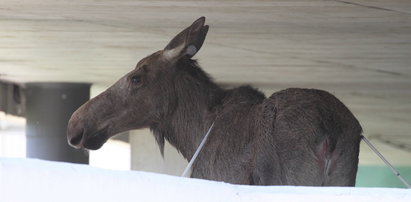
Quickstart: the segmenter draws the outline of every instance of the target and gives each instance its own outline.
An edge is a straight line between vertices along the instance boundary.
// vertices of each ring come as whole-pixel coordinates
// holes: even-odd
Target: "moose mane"
[[[170,96],[178,100],[169,102],[169,112],[167,116],[162,118],[169,121],[161,121],[157,124],[150,127],[153,133],[162,155],[164,157],[164,145],[166,140],[176,148],[185,158],[189,160],[196,149],[203,136],[218,114],[224,111],[229,111],[245,103],[253,103],[257,104],[262,102],[265,98],[264,94],[256,89],[248,85],[242,86],[232,89],[226,90],[217,85],[209,75],[199,66],[197,61],[183,56],[176,64],[175,67],[173,83],[174,89],[174,94]]]
[[[225,90],[218,86],[209,75],[199,66],[197,61],[184,56],[176,63],[173,77],[173,90],[168,90],[173,92],[173,97],[178,100],[169,102],[167,117],[162,117],[163,120],[172,120],[170,121],[162,121],[150,127],[153,133],[162,155],[164,157],[164,145],[166,140],[176,147],[180,153],[182,153],[185,158],[189,159],[194,151],[195,147],[186,147],[189,145],[195,145],[201,138],[202,133],[211,123],[216,110],[225,95]],[[182,143],[181,140],[193,142],[192,144]]]

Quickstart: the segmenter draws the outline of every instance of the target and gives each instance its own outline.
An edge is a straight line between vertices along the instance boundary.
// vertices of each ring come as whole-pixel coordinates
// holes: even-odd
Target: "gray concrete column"
[[[71,147],[67,144],[66,135],[67,124],[71,115],[75,110],[89,99],[90,95],[90,84],[78,83],[28,83],[26,86],[26,117],[27,121],[26,126],[26,154],[28,158],[36,158],[55,161],[61,161],[79,163],[88,163],[88,153],[83,150],[77,150]]]

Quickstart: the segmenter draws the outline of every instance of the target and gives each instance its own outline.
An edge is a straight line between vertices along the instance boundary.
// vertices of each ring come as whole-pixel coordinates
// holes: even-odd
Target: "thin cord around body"
[[[190,161],[186,168],[185,169],[181,176],[184,177],[188,177],[187,175],[196,159],[197,158],[205,143],[208,138],[209,135],[214,125],[215,121],[216,120],[214,120],[200,144],[197,149]]]

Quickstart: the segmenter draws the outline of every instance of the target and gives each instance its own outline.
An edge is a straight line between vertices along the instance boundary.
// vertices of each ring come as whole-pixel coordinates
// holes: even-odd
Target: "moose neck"
[[[224,91],[209,78],[207,74],[198,67],[195,61],[191,60],[183,60],[177,64],[177,69],[174,80],[174,94],[176,98],[172,112],[160,123],[158,128],[153,130],[161,151],[163,152],[164,139],[168,140],[186,159],[190,160],[205,134],[212,123],[216,118],[218,106],[224,96]]]

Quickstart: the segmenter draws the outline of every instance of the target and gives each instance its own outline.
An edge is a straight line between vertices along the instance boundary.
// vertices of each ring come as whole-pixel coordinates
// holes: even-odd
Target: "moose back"
[[[192,58],[202,46],[209,28],[205,23],[205,18],[201,17],[173,38],[165,48],[152,54],[138,62],[135,68],[102,93],[84,104],[74,112],[68,124],[67,135],[69,144],[76,148],[98,149],[113,135],[133,129],[150,128],[163,154],[165,139],[178,150],[186,159],[190,160],[211,124],[215,123],[204,147],[193,165],[191,177],[222,181],[230,183],[256,185],[302,185],[325,186],[354,186],[357,171],[360,137],[362,130],[360,124],[346,106],[331,94],[321,90],[296,88],[279,91],[267,98],[259,91],[249,86],[243,86],[232,89],[224,89],[216,84],[199,66]]]

